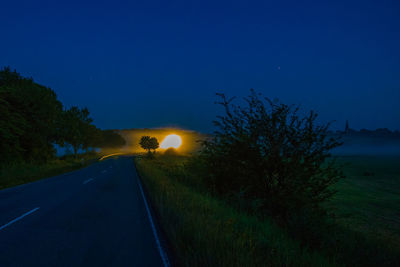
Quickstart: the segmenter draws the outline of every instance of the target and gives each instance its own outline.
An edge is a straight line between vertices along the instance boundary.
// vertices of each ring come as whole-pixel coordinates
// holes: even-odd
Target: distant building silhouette
[[[346,120],[345,131],[345,133],[349,133],[349,124],[348,120]]]

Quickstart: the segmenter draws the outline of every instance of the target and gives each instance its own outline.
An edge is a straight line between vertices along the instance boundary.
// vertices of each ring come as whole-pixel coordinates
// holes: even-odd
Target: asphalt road
[[[167,266],[168,262],[161,246],[155,229],[139,184],[132,157],[121,157],[117,159],[109,159],[92,165],[86,168],[69,173],[0,191],[0,266],[159,266]]]

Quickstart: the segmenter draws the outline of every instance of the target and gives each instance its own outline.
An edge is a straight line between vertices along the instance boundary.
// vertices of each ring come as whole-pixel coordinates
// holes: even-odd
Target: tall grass
[[[180,178],[174,179],[172,175],[166,174],[175,172],[174,163],[178,163],[183,159],[178,157],[159,157],[153,160],[135,158],[137,168],[155,206],[163,227],[180,264],[184,266],[326,266],[337,266],[337,264],[318,253],[302,248],[298,242],[292,239],[280,228],[270,221],[263,221],[256,217],[239,212],[220,200],[214,198],[206,193],[191,186]]]
[[[331,265],[364,266],[400,266],[398,211],[399,195],[395,194],[400,186],[398,158],[385,159],[359,157],[339,159],[353,163],[344,168],[348,178],[334,187],[340,192],[326,205],[336,216],[314,221],[299,217],[290,225],[285,228],[277,227],[269,217],[252,216],[242,211],[237,205],[231,206],[231,202],[218,199],[210,195],[204,186],[201,173],[185,167],[189,161],[193,164],[189,157],[168,155],[170,156],[158,156],[155,160],[136,159],[137,166],[161,219],[161,223],[166,232],[174,250],[184,266],[327,266]]]

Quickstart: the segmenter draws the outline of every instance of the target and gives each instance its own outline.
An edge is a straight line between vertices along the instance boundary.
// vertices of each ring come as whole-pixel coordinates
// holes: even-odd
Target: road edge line
[[[137,183],[138,183],[145,206],[152,230],[158,249],[159,253],[165,267],[169,267],[170,265],[168,257],[162,246],[154,223],[153,218],[150,211],[147,200],[145,196],[141,182],[138,176],[137,178]]]

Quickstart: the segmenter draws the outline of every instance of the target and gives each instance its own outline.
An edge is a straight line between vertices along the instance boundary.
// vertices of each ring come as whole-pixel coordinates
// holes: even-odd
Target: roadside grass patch
[[[190,182],[182,180],[182,175],[178,174],[175,180],[172,174],[185,162],[186,158],[177,156],[160,156],[152,160],[144,158],[135,158],[137,167],[146,188],[149,192],[151,200],[155,207],[173,250],[182,266],[336,266],[332,262],[320,254],[301,247],[300,243],[290,238],[287,233],[270,221],[263,221],[256,217],[244,214],[232,208],[222,201],[215,198],[200,190],[196,190],[195,186],[189,186]]]
[[[82,154],[81,157],[76,159],[72,157],[67,157],[62,159],[58,158],[47,162],[42,164],[21,162],[22,163],[14,163],[0,166],[0,190],[3,189],[27,183],[68,172],[84,167],[94,162],[98,157],[98,155],[94,153]]]

